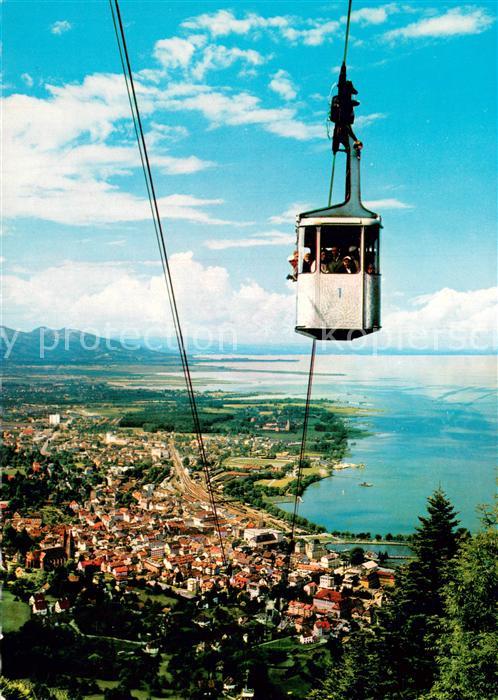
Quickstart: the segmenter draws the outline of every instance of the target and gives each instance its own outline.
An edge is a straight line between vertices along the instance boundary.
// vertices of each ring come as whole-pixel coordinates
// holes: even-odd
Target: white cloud
[[[176,158],[171,156],[161,155],[154,155],[150,157],[152,164],[158,166],[159,170],[166,174],[190,174],[198,172],[214,165],[214,163],[210,161],[204,161],[195,156],[191,156],[184,158]]]
[[[113,335],[132,330],[142,334],[149,332],[153,337],[173,333],[162,275],[138,275],[130,264],[65,262],[27,276],[5,275],[3,285],[5,304],[18,327],[31,328],[41,324],[56,328],[70,327]],[[283,341],[293,335],[295,304],[294,287],[285,293],[271,293],[250,279],[234,286],[226,267],[205,265],[195,259],[191,251],[170,256],[170,261],[183,327],[187,337],[216,335],[221,331],[239,342]],[[495,323],[498,310],[498,287],[469,291],[459,291],[447,288],[408,301],[407,308],[386,314],[383,321],[383,331],[369,339],[381,347],[397,347],[416,350],[489,350],[496,345]]]
[[[375,122],[386,118],[386,115],[383,113],[371,113],[373,114],[355,116],[355,127],[364,128],[369,126]]]
[[[96,181],[91,185],[87,183],[76,183],[72,189],[65,187],[63,199],[59,190],[45,188],[38,192],[33,191],[32,195],[19,203],[19,207],[10,213],[14,216],[35,217],[62,224],[78,226],[103,225],[119,222],[129,222],[149,220],[151,215],[148,200],[123,192],[105,183]],[[212,204],[220,204],[221,200],[206,200],[186,195],[173,195],[158,198],[158,208],[163,219],[173,219],[212,225],[227,225],[233,222],[211,216],[202,209]]]
[[[280,121],[272,122],[265,126],[265,129],[270,132],[283,137],[297,139],[295,140],[305,141],[319,138],[323,139],[326,135],[326,127],[325,122],[322,124],[309,124],[294,118],[289,119],[283,119]]]
[[[301,140],[307,140],[323,137],[325,130],[325,126],[313,124],[307,124],[296,118],[297,111],[291,107],[277,108],[265,108],[261,106],[261,100],[256,96],[246,92],[227,94],[221,91],[204,87],[198,89],[194,86],[184,86],[183,94],[175,95],[175,88],[170,92],[163,93],[160,98],[165,109],[176,110],[200,111],[213,127],[219,127],[223,125],[236,126],[248,124],[257,124],[269,132],[285,137]],[[193,93],[188,95],[188,89]]]
[[[157,41],[154,48],[154,55],[165,71],[180,69],[184,75],[189,76],[195,80],[203,80],[207,71],[225,69],[233,65],[237,60],[253,68],[264,63],[265,59],[259,52],[253,49],[244,50],[237,47],[229,47],[219,44],[206,44],[206,37],[202,35],[193,35],[187,38],[174,37]],[[161,72],[155,71],[142,70],[140,74],[143,79],[158,83],[162,77]]]
[[[271,216],[268,222],[277,225],[295,224],[296,215],[303,212],[308,211],[312,209],[312,205],[308,203],[294,203],[289,206],[287,210],[278,215]],[[384,198],[386,199],[372,200],[364,202],[365,206],[381,213],[386,210],[399,209],[413,209],[412,205],[406,203],[394,198]]]
[[[340,23],[336,21],[330,21],[326,22],[316,22],[312,28],[298,29],[292,27],[282,28],[282,36],[287,39],[292,43],[301,43],[308,46],[318,46],[324,43],[329,37],[337,34],[339,29],[342,29]]]
[[[81,84],[45,85],[49,97],[44,98],[14,93],[3,100],[4,122],[2,136],[4,155],[4,217],[36,217],[63,224],[84,225],[143,220],[149,217],[146,200],[124,191],[121,179],[119,185],[110,178],[130,176],[141,165],[130,128],[129,107],[121,75],[95,74],[86,77]],[[325,128],[318,124],[308,124],[297,118],[297,110],[289,108],[271,109],[263,107],[259,98],[247,92],[233,93],[193,83],[172,83],[165,89],[136,80],[135,84],[144,123],[155,113],[162,111],[199,111],[213,127],[255,124],[275,135],[301,140],[321,138]],[[176,157],[165,151],[161,144],[173,133],[180,138],[188,133],[184,127],[159,126],[153,121],[148,136],[153,147],[151,160],[155,169],[167,175],[191,174],[212,167],[213,163],[191,155]],[[160,199],[164,217],[213,224],[229,223],[223,219],[211,217],[202,209],[208,204],[199,200],[194,204],[172,205],[171,197]],[[244,59],[257,65],[262,59],[259,54],[247,52]],[[241,56],[236,50],[233,54],[224,54],[226,61]],[[123,125],[129,130],[124,138]]]
[[[34,85],[34,81],[32,77],[29,73],[22,73],[21,78],[25,84],[29,87],[31,87]]]
[[[189,19],[183,22],[181,26],[188,29],[197,29],[210,32],[213,37],[226,36],[230,34],[246,35],[252,30],[268,28],[278,28],[285,27],[289,24],[289,19],[285,17],[277,16],[267,18],[251,13],[247,14],[243,19],[237,19],[231,10],[219,10],[213,13],[206,13]]]
[[[63,167],[69,175],[74,174],[85,175],[91,177],[94,173],[111,174],[126,173],[126,170],[141,167],[137,148],[134,144],[129,146],[109,146],[103,143],[95,143],[97,144],[77,146],[65,153]],[[204,161],[194,156],[183,158],[176,158],[171,156],[150,154],[150,161],[157,169],[166,174],[174,175],[195,173],[214,165],[209,161]]]
[[[286,100],[292,100],[297,96],[297,92],[293,84],[289,75],[286,71],[281,69],[274,74],[269,84],[269,88]]]
[[[369,25],[367,24],[377,25],[386,22],[390,15],[399,12],[399,6],[394,3],[391,3],[386,5],[377,7],[367,7],[352,11],[351,16],[351,22],[353,23],[357,22],[363,25]],[[347,19],[343,16],[343,20]]]
[[[495,20],[482,9],[478,8],[457,7],[448,10],[442,15],[420,20],[403,27],[388,32],[383,36],[386,40],[391,41],[400,38],[431,38],[478,34],[488,29]]]
[[[215,69],[224,69],[229,67],[235,62],[240,60],[247,65],[252,66],[260,66],[265,62],[265,58],[258,52],[252,49],[244,50],[235,47],[231,48],[221,45],[209,45],[204,50],[201,58],[192,68],[191,74],[195,79],[199,80],[203,79],[207,71]]]
[[[231,34],[242,35],[250,35],[255,38],[263,31],[268,31],[277,37],[286,39],[292,43],[301,43],[308,46],[318,46],[337,33],[341,26],[340,21],[328,21],[321,19],[311,20],[286,16],[264,17],[251,12],[238,19],[231,10],[220,10],[213,13],[207,13],[188,19],[181,24],[183,28],[196,30],[207,31],[214,37],[227,36]]]
[[[66,20],[59,20],[54,23],[50,26],[50,30],[52,34],[56,35],[60,35],[69,31],[73,28],[70,22]]]
[[[43,99],[21,94],[12,94],[4,100],[9,136],[21,139],[29,145],[46,149],[54,148],[83,136],[89,137],[92,141],[105,140],[113,131],[115,122],[120,119],[128,118],[129,108],[122,76],[109,74],[95,74],[86,77],[82,83],[59,86],[45,85],[49,97]],[[138,83],[137,88],[143,113],[148,114],[152,110],[151,91]]]
[[[206,241],[205,244],[209,249],[216,250],[223,250],[231,248],[242,248],[266,246],[285,245],[294,245],[296,239],[295,234],[288,234],[277,231],[268,231],[250,235],[250,237],[235,239],[211,239]]]
[[[191,39],[185,39],[177,37],[159,40],[154,47],[154,56],[165,69],[185,68],[189,65],[198,45],[199,42]]]
[[[172,334],[173,330],[167,305],[164,281],[161,275],[151,277],[138,275],[130,268],[123,265],[67,262],[38,272],[27,279],[11,275],[4,278],[5,302],[18,319],[17,325],[28,328],[42,324],[55,328],[66,327],[96,331],[103,334],[127,330],[135,330],[142,334],[148,331],[155,337],[164,333]],[[250,279],[236,288],[231,282],[228,271],[222,266],[205,266],[195,260],[191,251],[170,256],[170,262],[185,336],[210,334],[225,329],[240,342],[270,340],[278,340],[282,333],[289,333],[294,321],[294,294],[270,293]]]
[[[189,130],[184,126],[179,125],[173,126],[152,122],[149,130],[146,135],[146,140],[148,147],[156,146],[169,141],[174,142],[179,141],[189,136]]]
[[[134,221],[148,218],[148,206],[145,199],[128,194],[109,182],[111,176],[128,174],[141,166],[137,149],[132,141],[123,145],[109,145],[108,140],[115,136],[120,121],[126,119],[129,123],[129,108],[121,76],[101,74],[87,77],[80,85],[47,86],[49,97],[44,99],[15,93],[3,100],[4,121],[2,135],[4,155],[4,217],[37,217],[60,223],[80,225],[118,221]],[[213,165],[194,156],[179,158],[155,149],[152,164],[163,173],[173,175],[194,173]],[[210,217],[200,209],[201,202],[170,206],[171,197],[161,199],[166,217],[211,223]],[[142,112],[145,116],[153,111],[155,92],[137,83]]]
[[[399,200],[395,198],[386,198],[384,199],[364,201],[364,205],[368,208],[372,209],[381,213],[385,210],[400,209],[412,209],[413,206]]]
[[[417,297],[410,302],[411,309],[392,312],[385,317],[383,326],[388,332],[396,334],[406,344],[409,338],[416,340],[426,339],[429,349],[437,349],[447,347],[456,350],[466,348],[480,350],[496,346],[496,319],[498,315],[498,287],[469,291],[459,291],[448,288],[444,288],[434,293]]]
[[[278,215],[271,216],[268,222],[278,225],[291,224],[295,224],[296,216],[298,214],[307,211],[311,209],[311,205],[307,203],[301,203],[297,202],[290,205],[287,210]]]

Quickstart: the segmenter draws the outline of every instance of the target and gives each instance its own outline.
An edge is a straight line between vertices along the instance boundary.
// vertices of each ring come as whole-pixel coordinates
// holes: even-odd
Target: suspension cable
[[[352,0],[348,0],[348,10],[346,24],[345,41],[343,57],[343,64],[346,64],[347,58],[350,30],[351,18],[352,4]],[[336,157],[336,153],[333,154],[330,182],[329,188],[328,205],[330,207],[332,203],[332,198],[334,179],[335,173]]]
[[[336,153],[334,153],[333,156],[332,162],[332,166],[330,182],[329,191],[328,202],[328,206],[329,208],[332,204],[332,200],[333,188],[335,172],[336,160]]]
[[[227,561],[210,472],[209,463],[206,452],[185,343],[180,320],[166,246],[164,233],[157,200],[149,157],[144,134],[123,24],[118,0],[109,0],[113,23],[121,61],[135,133],[151,211],[156,238],[158,245],[170,308],[189,400],[200,460],[202,465],[211,508],[219,541],[223,564],[227,566]]]
[[[349,0],[346,27],[345,42],[343,58],[343,63],[346,63],[347,57],[350,30],[351,18],[352,4],[352,0]]]
[[[163,274],[167,277],[166,263],[163,252],[163,248],[160,241],[160,232],[154,209],[151,188],[148,177],[141,139],[137,124],[137,118],[131,92],[129,81],[122,49],[121,45],[119,32],[113,7],[111,1],[110,3],[113,24],[116,36],[122,69],[125,81],[128,99],[133,121],[135,134],[138,146],[148,196],[152,217],[155,233],[160,255]],[[182,365],[182,370],[185,374],[185,365],[183,355],[181,352],[180,357]],[[173,314],[174,327],[176,332],[177,327],[175,315]],[[170,289],[166,282],[168,297],[170,296]],[[188,391],[189,404],[192,402],[190,392]]]
[[[288,553],[286,565],[284,569],[284,578],[287,578],[290,567],[290,561],[295,542],[295,533],[302,479],[303,466],[305,457],[310,406],[311,402],[314,368],[316,349],[316,339],[314,338],[312,343],[306,400],[298,466],[296,490],[291,525],[291,529]],[[348,0],[348,10],[346,24],[345,41],[343,59],[343,64],[346,63],[349,40],[352,5],[352,0]],[[336,152],[333,156],[328,201],[328,206],[331,207],[336,161]]]
[[[292,515],[290,539],[289,550],[289,561],[293,550],[295,539],[295,532],[298,513],[298,509],[304,464],[306,445],[306,441],[312,392],[312,386],[314,371],[316,348],[316,339],[313,337],[308,376],[308,382],[303,427],[298,466],[296,490],[294,501],[294,506]]]

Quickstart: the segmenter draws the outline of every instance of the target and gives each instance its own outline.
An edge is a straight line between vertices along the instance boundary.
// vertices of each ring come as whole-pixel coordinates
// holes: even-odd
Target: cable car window
[[[365,254],[364,258],[365,262],[365,269],[368,274],[380,274],[379,249],[379,229],[376,227],[368,227],[365,231]]]
[[[355,274],[361,271],[361,257],[360,253],[361,237],[361,228],[356,226],[348,226],[335,225],[321,227],[320,246],[320,271],[324,274]]]
[[[299,232],[299,259],[298,274],[304,274],[314,272],[316,268],[316,250],[317,236],[316,227],[311,227],[301,228]]]

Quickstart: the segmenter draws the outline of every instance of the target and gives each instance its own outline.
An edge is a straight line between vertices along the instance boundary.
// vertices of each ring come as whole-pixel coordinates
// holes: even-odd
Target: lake
[[[493,502],[498,441],[496,357],[487,356],[359,356],[318,353],[313,395],[369,409],[369,416],[353,419],[373,435],[355,442],[345,462],[365,463],[365,469],[346,469],[308,487],[299,508],[299,514],[325,526],[329,530],[370,531],[374,534],[410,533],[417,522],[417,516],[424,513],[427,496],[440,485],[459,512],[460,524],[473,530],[478,526],[477,504]],[[287,357],[275,363],[275,357],[255,358],[249,363],[235,357],[225,364],[221,356],[196,366],[195,377],[203,379],[203,388],[231,390],[305,397],[308,359],[304,357]],[[371,488],[359,486],[364,480],[372,484]],[[291,504],[282,504],[282,508],[291,509]]]

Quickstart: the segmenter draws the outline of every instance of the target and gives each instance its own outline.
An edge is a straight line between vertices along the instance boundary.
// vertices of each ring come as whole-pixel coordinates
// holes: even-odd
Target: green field
[[[290,476],[276,479],[263,479],[256,482],[256,485],[267,486],[271,488],[287,488],[290,484],[296,480],[296,477]],[[329,475],[330,472],[325,468],[318,465],[314,465],[312,466],[303,468],[302,473],[303,477],[312,476],[319,476],[323,478]],[[274,464],[279,460],[266,460]]]
[[[224,466],[229,469],[243,469],[247,467],[256,465],[264,469],[273,466],[279,468],[285,467],[287,465],[292,461],[292,458],[280,458],[274,459],[255,457],[238,457],[234,458],[229,458],[224,462]]]
[[[2,631],[5,633],[15,631],[21,628],[24,623],[30,619],[31,613],[29,606],[24,602],[16,600],[13,594],[8,590],[3,587],[1,605],[1,615]]]
[[[140,591],[139,594],[140,599],[144,602],[147,600],[153,602],[159,603],[165,607],[174,608],[178,602],[178,599],[168,596],[162,593],[160,594],[149,593],[148,591]]]
[[[273,684],[281,689],[286,696],[297,698],[307,698],[314,683],[312,672],[306,671],[310,661],[320,666],[330,660],[330,654],[325,645],[318,643],[307,645],[301,645],[296,637],[286,637],[259,645],[259,650],[264,654],[269,676]]]
[[[295,477],[285,477],[278,479],[265,479],[257,481],[255,485],[267,486],[271,488],[287,488],[294,480],[295,482]]]
[[[169,700],[185,700],[172,692],[172,694],[163,694],[159,696],[151,695],[147,690],[133,689],[131,692],[132,697],[138,700],[165,700],[166,698]],[[98,684],[102,691],[102,694],[93,694],[84,696],[85,700],[103,700],[103,692],[108,688],[115,688],[119,685],[118,681],[97,680]]]

